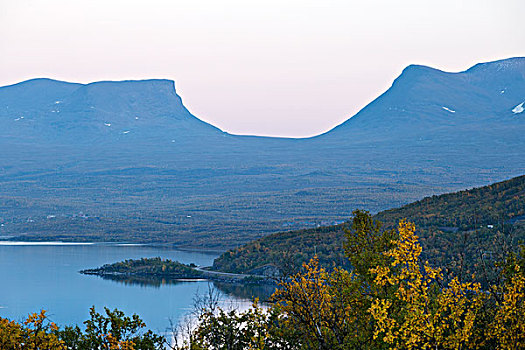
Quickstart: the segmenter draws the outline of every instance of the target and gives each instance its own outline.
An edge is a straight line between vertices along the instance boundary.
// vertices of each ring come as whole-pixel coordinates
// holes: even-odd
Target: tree
[[[150,350],[161,349],[164,342],[164,338],[154,333],[150,330],[142,331],[146,326],[144,322],[135,313],[130,317],[125,315],[122,311],[116,309],[112,311],[104,307],[105,315],[97,313],[94,306],[90,310],[90,319],[84,322],[86,328],[84,332],[77,326],[70,326],[65,328],[57,333],[69,349],[86,350],[96,349],[105,350],[112,350],[116,349],[129,350]]]
[[[317,256],[303,266],[305,271],[291,276],[280,284],[272,298],[273,303],[266,312],[257,305],[243,313],[231,312],[206,313],[197,328],[197,337],[190,338],[189,349],[320,349],[520,349],[525,347],[525,276],[523,272],[525,247],[519,255],[509,253],[501,269],[503,283],[482,291],[480,284],[453,277],[445,281],[440,268],[436,268],[421,259],[422,248],[416,235],[414,224],[401,220],[395,230],[381,230],[380,224],[373,221],[368,213],[356,211],[351,231],[346,231],[346,253],[351,263],[350,271],[339,268],[329,272],[321,267]]]
[[[64,343],[56,334],[58,327],[53,323],[48,320],[45,310],[41,310],[40,313],[31,313],[22,324],[2,318],[0,318],[0,349],[6,349],[41,350],[45,349],[62,350],[67,349]]]
[[[376,277],[374,283],[379,286],[394,286],[393,292],[385,296],[375,298],[369,310],[376,322],[374,337],[381,338],[384,342],[397,349],[431,349],[440,348],[449,349],[476,348],[480,346],[482,340],[476,338],[475,323],[481,309],[484,299],[479,283],[460,283],[456,277],[445,287],[440,287],[438,283],[442,278],[440,270],[420,261],[421,247],[415,234],[415,226],[402,220],[398,227],[399,237],[394,243],[394,248],[383,254],[392,259],[391,267],[399,270],[393,270],[388,266],[379,266],[370,270]]]
[[[493,314],[493,320],[490,324],[489,329],[493,340],[499,342],[501,349],[520,349],[525,348],[525,246],[521,245],[519,254],[511,253],[503,264],[503,272],[505,279],[503,286],[492,286],[492,291],[491,295],[494,297],[495,311]]]

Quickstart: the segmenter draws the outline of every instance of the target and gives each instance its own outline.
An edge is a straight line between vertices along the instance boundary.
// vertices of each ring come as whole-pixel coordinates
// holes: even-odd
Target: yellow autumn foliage
[[[516,274],[511,278],[510,282],[505,285],[502,300],[496,303],[496,313],[493,321],[490,325],[489,331],[491,337],[496,339],[499,343],[499,349],[525,349],[525,277],[518,264],[515,267]]]
[[[297,337],[298,349],[518,349],[525,349],[525,276],[517,264],[512,278],[504,279],[503,285],[483,291],[479,283],[463,281],[454,276],[446,282],[440,269],[432,266],[421,258],[422,249],[417,237],[414,224],[402,220],[397,227],[397,235],[387,234],[392,238],[389,244],[375,247],[389,247],[381,253],[385,259],[379,258],[372,252],[361,249],[361,256],[371,256],[378,264],[362,274],[335,269],[331,274],[320,267],[316,257],[303,267],[305,272],[293,276],[276,291],[273,298],[280,305],[286,327],[293,329]],[[368,240],[369,234],[357,233],[352,235],[363,242]],[[370,241],[381,242],[382,238],[373,236]],[[358,227],[375,227],[368,222]],[[376,230],[375,235],[381,234]]]
[[[420,256],[422,250],[415,232],[414,224],[402,221],[398,225],[399,238],[394,242],[394,248],[384,254],[392,258],[391,268],[399,268],[394,271],[389,267],[378,267],[370,270],[376,274],[375,283],[380,286],[389,285],[395,287],[395,292],[385,298],[375,298],[369,310],[377,323],[374,332],[374,337],[381,337],[385,343],[389,344],[395,349],[433,349],[437,348],[452,349],[477,348],[474,330],[474,322],[481,308],[484,297],[480,290],[480,285],[476,283],[461,283],[456,277],[443,288],[439,289],[436,283],[444,279],[439,269],[431,267],[427,262],[421,263]]]
[[[24,322],[23,325],[0,317],[0,349],[25,350],[39,350],[43,349],[66,350],[64,343],[53,333],[59,328],[52,322],[48,322],[44,309],[39,313],[30,314]]]

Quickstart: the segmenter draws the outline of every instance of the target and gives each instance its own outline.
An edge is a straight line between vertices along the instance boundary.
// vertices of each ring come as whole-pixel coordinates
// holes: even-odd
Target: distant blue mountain
[[[461,73],[449,73],[416,64],[407,67],[388,90],[347,121],[324,134],[309,139],[290,139],[231,135],[194,117],[184,106],[171,80],[124,81],[77,84],[45,79],[36,79],[0,88],[0,212],[0,222],[11,223],[0,228],[0,235],[39,234],[51,231],[67,239],[72,223],[66,220],[49,228],[50,221],[31,219],[52,212],[61,212],[65,218],[80,210],[108,218],[108,222],[75,228],[80,236],[96,239],[136,239],[193,244],[209,243],[212,232],[217,247],[230,246],[285,227],[295,228],[316,225],[323,221],[342,220],[356,207],[377,211],[407,203],[428,195],[488,184],[525,173],[525,58],[512,58],[477,65]],[[110,230],[119,223],[133,226],[117,234]],[[28,217],[35,222],[28,226]]]
[[[380,139],[396,137],[398,132],[411,137],[428,137],[441,136],[445,137],[462,132],[483,132],[482,128],[489,126],[493,127],[518,130],[525,122],[525,114],[511,112],[515,107],[525,101],[525,58],[514,58],[494,62],[478,64],[464,72],[456,73],[448,73],[428,67],[415,65],[408,66],[394,82],[391,88],[363,109],[355,116],[327,133],[331,137],[345,137],[350,133],[363,133],[371,137],[376,137]]]
[[[62,144],[105,142],[123,141],[123,135],[136,140],[138,132],[141,138],[156,139],[163,137],[169,139],[221,134],[220,130],[192,116],[183,105],[181,99],[176,93],[173,81],[165,80],[126,81],[116,82],[99,82],[88,84],[72,84],[46,79],[35,79],[11,86],[0,88],[0,116],[3,128],[3,136],[22,141],[29,138],[48,139],[41,142]]]

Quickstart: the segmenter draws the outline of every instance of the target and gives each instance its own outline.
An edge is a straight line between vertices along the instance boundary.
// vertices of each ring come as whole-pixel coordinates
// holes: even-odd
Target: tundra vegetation
[[[29,316],[22,324],[1,318],[0,325],[0,348],[5,349],[154,349],[168,346],[174,349],[477,349],[524,349],[525,342],[525,247],[506,251],[504,258],[490,266],[492,279],[484,287],[473,275],[444,276],[443,270],[422,259],[422,250],[413,223],[401,219],[394,228],[385,229],[366,212],[355,211],[351,229],[345,230],[345,252],[350,268],[335,267],[330,270],[323,268],[316,257],[305,263],[302,271],[283,278],[269,305],[261,306],[256,299],[252,307],[242,311],[223,308],[212,298],[197,305],[193,324],[184,324],[174,328],[177,333],[175,344],[150,331],[141,331],[145,326],[137,315],[128,317],[118,310],[105,310],[106,315],[101,315],[92,310],[84,331],[77,326],[60,328],[47,320],[44,312]]]

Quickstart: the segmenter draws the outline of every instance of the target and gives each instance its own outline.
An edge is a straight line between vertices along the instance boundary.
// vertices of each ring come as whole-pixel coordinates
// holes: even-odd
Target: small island
[[[187,265],[167,259],[162,260],[159,256],[154,258],[145,258],[134,260],[130,259],[119,262],[104,265],[98,268],[81,270],[80,273],[88,275],[96,275],[109,278],[130,277],[155,278],[176,279],[196,279],[203,278],[204,273],[196,269],[194,264]]]
[[[152,258],[131,259],[111,264],[107,264],[97,268],[81,270],[80,273],[87,275],[96,275],[103,278],[128,283],[138,283],[143,284],[158,285],[162,283],[176,283],[181,280],[189,280],[206,279],[219,282],[239,284],[274,284],[275,280],[266,276],[250,274],[240,274],[214,271],[199,267],[194,264],[187,265],[176,261],[156,257]]]

